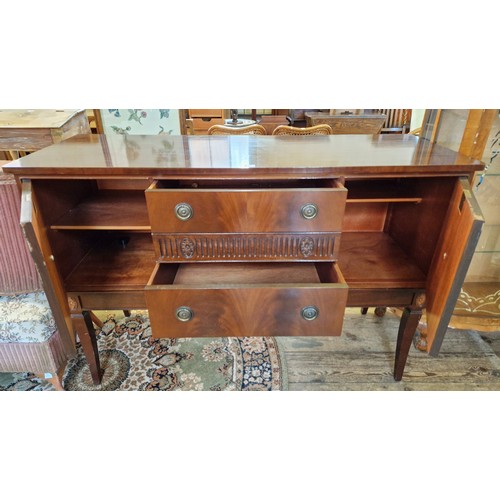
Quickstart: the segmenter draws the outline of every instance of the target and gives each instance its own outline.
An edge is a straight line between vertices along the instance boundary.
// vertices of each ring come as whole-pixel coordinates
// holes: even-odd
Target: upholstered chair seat
[[[36,292],[32,293],[12,296],[0,296],[0,372],[31,372],[41,375],[47,373],[54,377],[67,360],[60,337],[58,333],[50,307],[43,292]]]
[[[10,296],[0,296],[0,343],[15,342],[45,342],[56,332],[56,326],[52,313],[44,292],[35,292],[33,293]]]

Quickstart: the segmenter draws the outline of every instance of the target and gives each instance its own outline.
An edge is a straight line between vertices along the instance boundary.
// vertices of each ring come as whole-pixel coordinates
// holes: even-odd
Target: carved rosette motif
[[[314,240],[311,238],[307,237],[302,239],[299,246],[301,252],[304,257],[309,257],[313,254],[314,250]]]
[[[415,305],[422,308],[423,307],[425,306],[426,301],[426,297],[425,293],[419,293],[415,299]]]
[[[180,250],[183,257],[187,259],[191,259],[193,256],[195,252],[195,248],[196,248],[195,242],[188,238],[185,238],[181,241],[180,246]]]
[[[427,338],[427,334],[417,329],[413,338],[413,343],[415,348],[420,351],[425,352],[427,351],[427,344],[428,346]]]
[[[68,297],[67,299],[70,311],[78,311],[79,309],[79,305],[78,301],[74,298],[72,297]]]

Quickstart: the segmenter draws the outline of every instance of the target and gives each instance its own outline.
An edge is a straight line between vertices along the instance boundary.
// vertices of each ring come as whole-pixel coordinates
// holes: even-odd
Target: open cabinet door
[[[45,229],[38,216],[38,211],[35,207],[34,199],[31,182],[30,180],[23,180],[21,188],[21,197],[20,224],[28,244],[29,249],[41,278],[43,283],[44,291],[50,306],[58,329],[61,337],[65,352],[70,357],[74,357],[76,353],[76,342],[69,316],[65,311],[61,304],[67,305],[66,298],[61,284],[55,270],[51,251],[44,242],[46,239],[39,238],[39,233]]]
[[[443,233],[440,238],[428,277],[426,314],[427,320],[427,351],[432,355],[438,354],[459,294],[475,249],[480,235],[484,219],[466,178],[459,178],[457,182],[451,198]]]

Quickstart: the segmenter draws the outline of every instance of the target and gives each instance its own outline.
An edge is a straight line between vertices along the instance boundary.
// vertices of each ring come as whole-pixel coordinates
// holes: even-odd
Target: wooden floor
[[[376,316],[372,307],[366,315],[362,315],[359,308],[347,308],[342,333],[339,337],[278,337],[288,383],[288,391],[474,391],[500,391],[500,331],[488,332],[479,332],[472,330],[448,329],[440,353],[436,358],[411,347],[402,382],[395,382],[392,374],[399,317],[389,309],[383,318]],[[103,321],[111,312],[118,318],[124,315],[121,311],[95,311]]]
[[[464,330],[449,329],[442,346],[440,354],[434,358],[411,347],[402,382],[395,382],[392,375],[399,318],[389,310],[383,318],[377,317],[371,308],[366,316],[360,315],[360,309],[347,309],[342,336],[338,337],[280,337],[279,341],[287,366],[289,391],[332,391],[353,390],[360,391],[383,390],[417,390],[422,391],[445,390],[500,390],[500,331],[486,333]]]

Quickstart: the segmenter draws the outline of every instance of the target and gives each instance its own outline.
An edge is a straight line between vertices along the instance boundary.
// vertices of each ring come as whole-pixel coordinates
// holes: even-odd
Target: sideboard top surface
[[[144,176],[160,178],[174,176],[249,176],[316,175],[358,177],[378,175],[383,176],[452,175],[472,173],[483,169],[484,163],[412,135],[343,135],[321,136],[244,136],[96,135],[77,136],[34,153],[8,164],[4,170],[21,176],[44,177],[57,175],[85,177]]]

